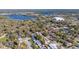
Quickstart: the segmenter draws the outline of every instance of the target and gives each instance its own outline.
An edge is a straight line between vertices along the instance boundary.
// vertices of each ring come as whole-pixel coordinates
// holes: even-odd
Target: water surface
[[[30,20],[37,17],[34,16],[30,16],[24,15],[9,15],[7,16],[11,19],[18,20]]]

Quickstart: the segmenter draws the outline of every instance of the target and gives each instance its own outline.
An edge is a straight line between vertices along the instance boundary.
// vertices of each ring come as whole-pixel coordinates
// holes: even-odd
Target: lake
[[[23,15],[8,15],[8,18],[16,20],[32,20],[37,17],[34,16],[31,16]]]

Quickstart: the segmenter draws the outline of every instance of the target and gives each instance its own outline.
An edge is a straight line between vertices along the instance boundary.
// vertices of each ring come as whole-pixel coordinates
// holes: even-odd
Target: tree
[[[45,41],[43,36],[37,34],[36,37],[37,39],[41,41],[42,44],[45,44]]]

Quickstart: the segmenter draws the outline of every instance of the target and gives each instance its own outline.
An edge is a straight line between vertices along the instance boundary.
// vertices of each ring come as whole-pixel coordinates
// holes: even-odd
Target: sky
[[[79,1],[77,0],[0,0],[0,9],[37,9],[35,8],[40,9],[60,9],[64,8],[65,9],[74,9],[72,8],[78,9],[79,5]]]

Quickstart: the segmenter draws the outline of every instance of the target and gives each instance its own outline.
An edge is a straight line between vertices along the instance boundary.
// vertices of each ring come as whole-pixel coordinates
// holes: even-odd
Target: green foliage
[[[37,34],[36,37],[37,39],[41,41],[42,44],[45,44],[45,41],[43,36]]]
[[[32,39],[30,39],[31,45],[34,49],[38,49],[41,48],[37,45],[36,45]]]
[[[8,41],[8,38],[4,37],[2,38],[0,38],[0,42],[6,42],[7,39]]]

